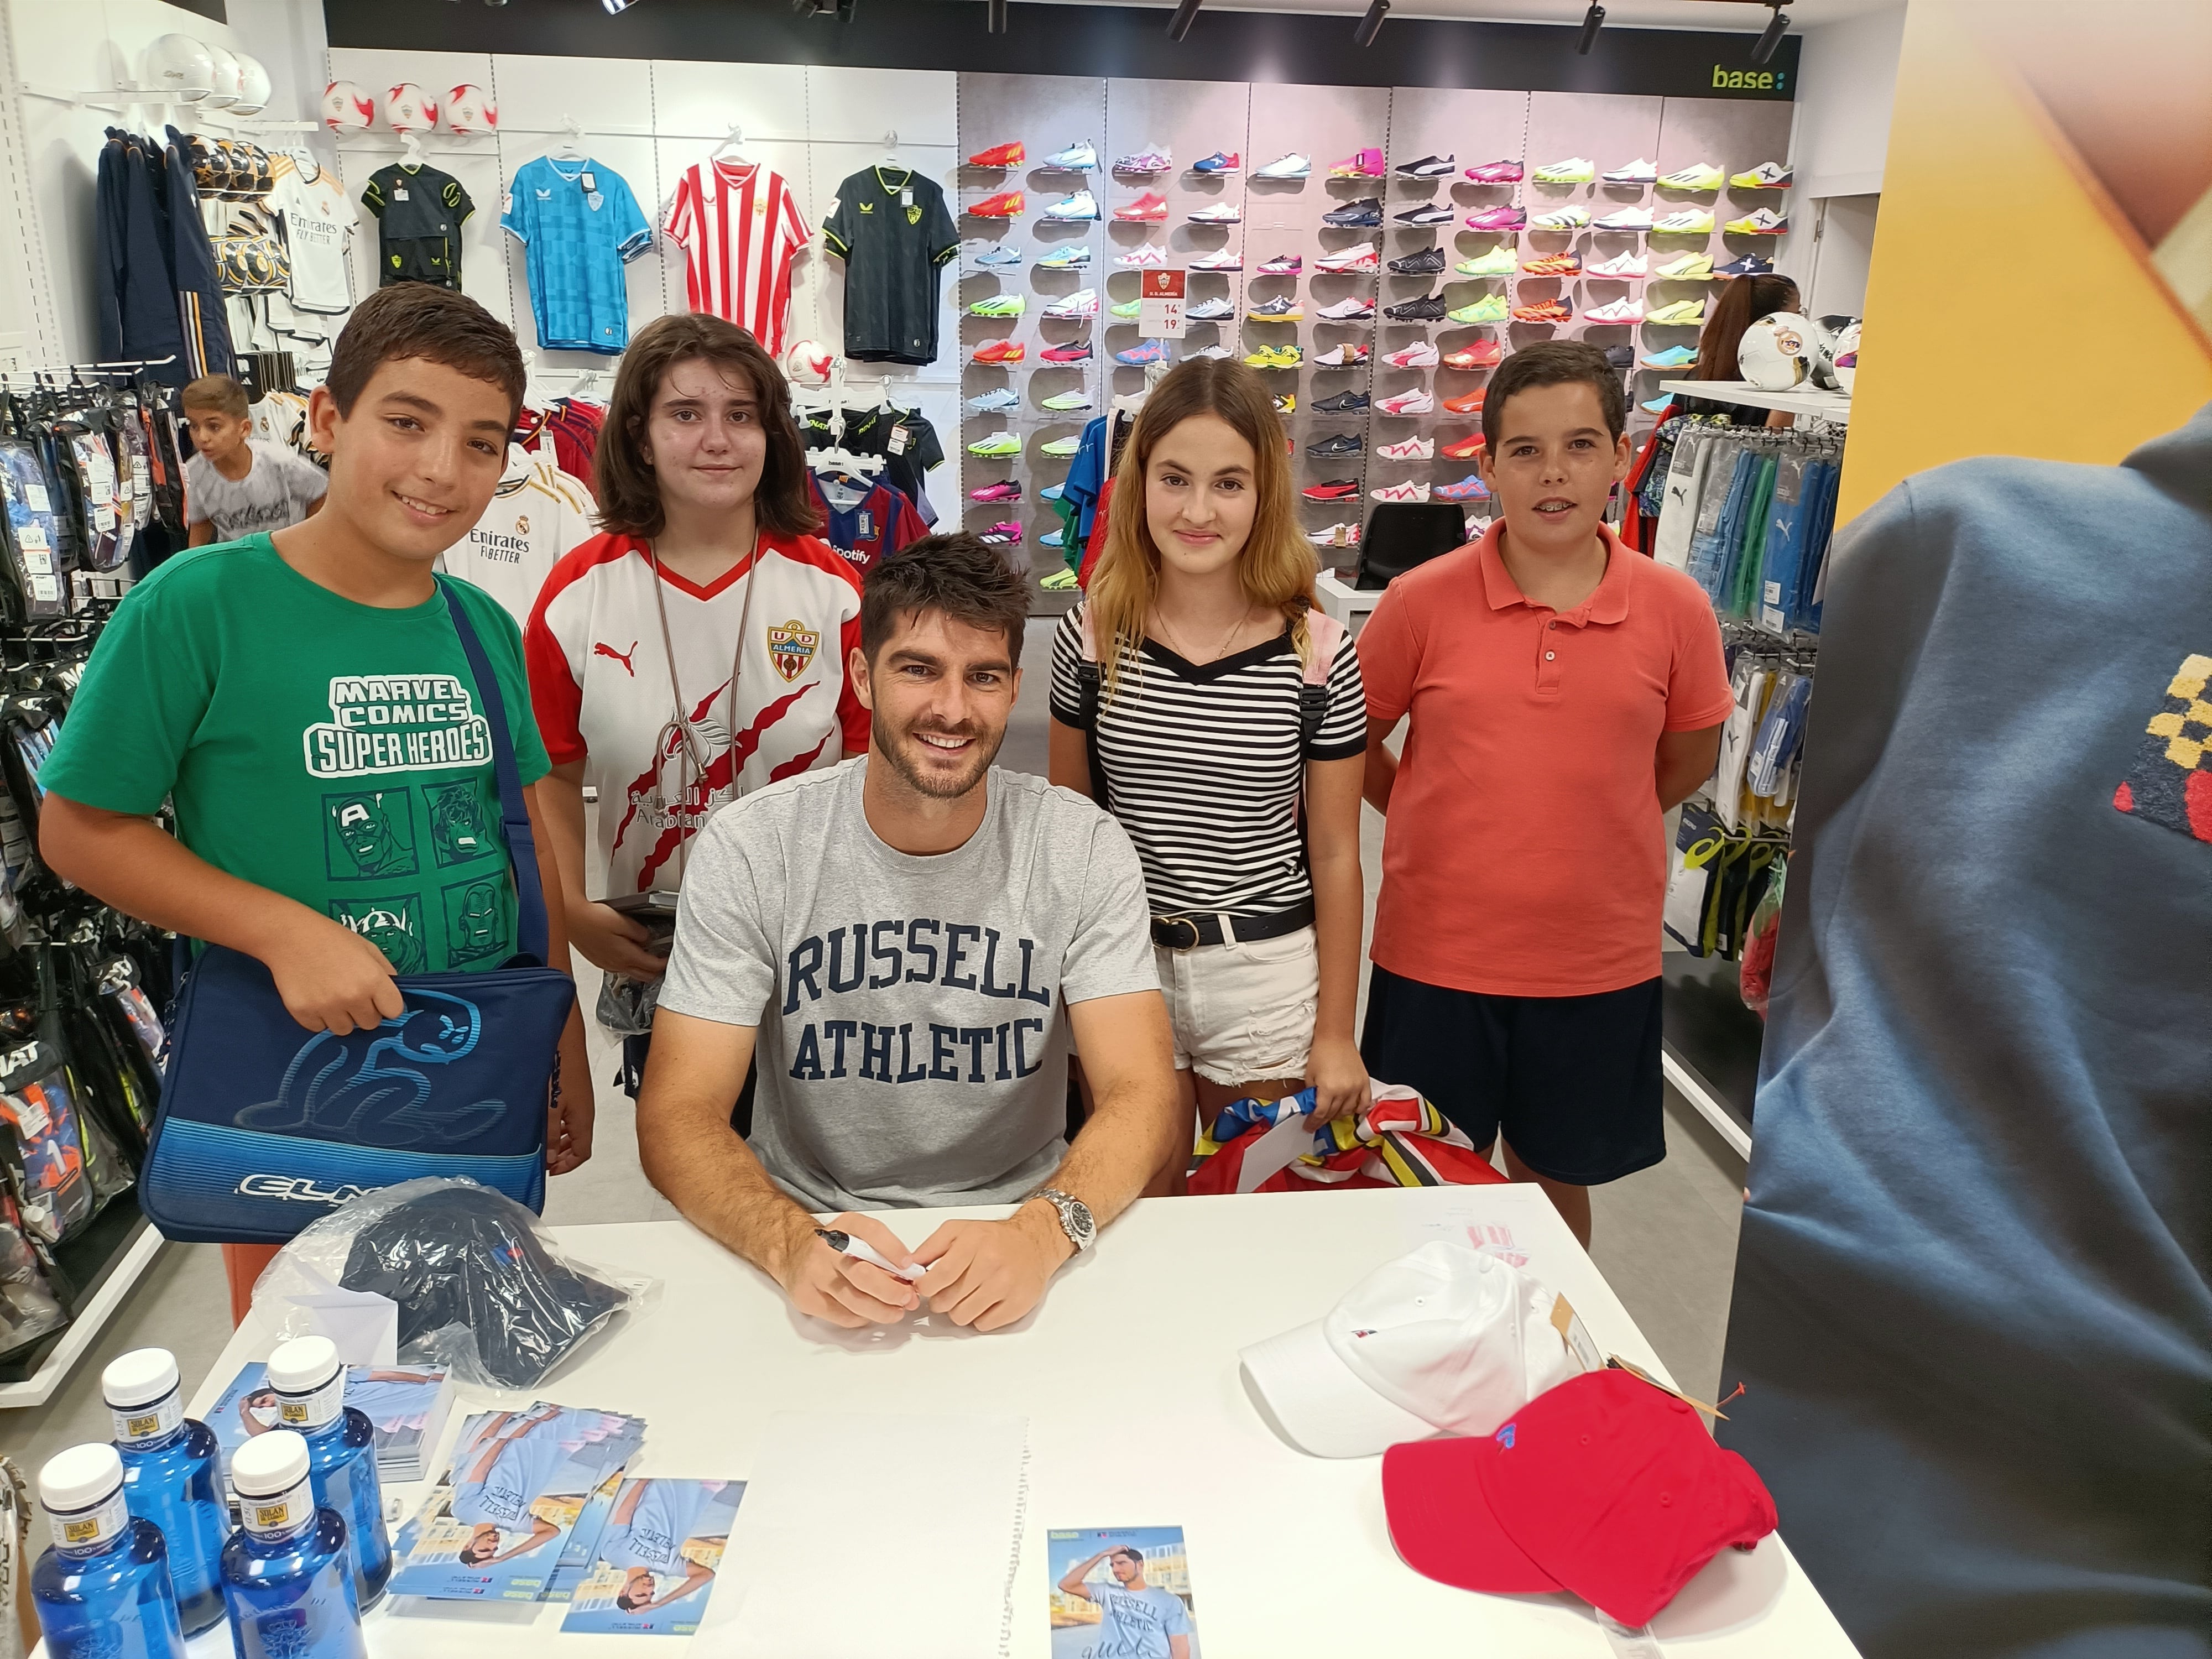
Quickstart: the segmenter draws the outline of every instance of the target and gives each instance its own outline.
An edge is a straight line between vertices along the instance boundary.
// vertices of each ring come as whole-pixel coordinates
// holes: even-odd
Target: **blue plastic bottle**
[[[52,1521],[53,1544],[39,1558],[31,1577],[32,1595],[50,1659],[185,1659],[185,1650],[162,1534],[153,1522],[131,1514],[125,1498],[125,1467],[113,1446],[98,1443],[71,1448],[47,1462],[40,1475],[40,1497]]]
[[[345,1521],[352,1552],[356,1598],[364,1612],[382,1597],[393,1569],[392,1547],[383,1513],[373,1425],[363,1412],[343,1406],[345,1376],[334,1344],[327,1338],[310,1336],[280,1343],[268,1362],[267,1383],[276,1397],[277,1422],[307,1439],[317,1504],[337,1511]]]
[[[298,1434],[279,1429],[250,1439],[232,1455],[231,1478],[243,1525],[228,1540],[220,1557],[220,1573],[237,1659],[366,1659],[345,1522],[337,1511],[317,1504],[312,1488],[308,1446]]]
[[[219,1492],[219,1444],[207,1425],[184,1416],[178,1369],[170,1352],[153,1347],[127,1353],[109,1364],[102,1375],[103,1393],[112,1416],[116,1447],[125,1469],[125,1498],[131,1513],[161,1528],[167,1548],[168,1568],[182,1628],[189,1638],[221,1621],[224,1607],[218,1580],[218,1558],[229,1528],[227,1510]]]

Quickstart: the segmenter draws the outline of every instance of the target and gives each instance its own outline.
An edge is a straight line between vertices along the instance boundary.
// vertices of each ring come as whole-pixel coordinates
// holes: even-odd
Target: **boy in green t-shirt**
[[[258,957],[302,1026],[342,1035],[404,1012],[394,974],[496,968],[516,951],[516,899],[485,720],[432,562],[476,525],[501,480],[526,375],[512,333],[471,299],[425,284],[384,289],[355,308],[308,412],[313,444],[331,459],[324,510],[294,526],[180,552],[131,589],[103,632],[41,778],[40,853],[52,870],[130,915]],[[549,770],[532,716],[518,628],[501,605],[465,581],[455,587],[495,669],[525,789]],[[580,1018],[572,1013],[560,1050],[569,1087],[550,1109],[548,1168],[561,1174],[589,1157],[593,1111]],[[545,891],[557,896],[560,883],[533,797],[530,809]],[[549,903],[552,966],[569,968],[558,902]],[[229,1247],[234,1310],[252,1264],[241,1247]],[[174,801],[175,837],[153,822],[165,799]]]

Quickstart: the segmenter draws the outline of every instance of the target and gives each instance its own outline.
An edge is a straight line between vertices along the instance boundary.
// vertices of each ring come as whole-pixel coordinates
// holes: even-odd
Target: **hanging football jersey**
[[[627,285],[623,266],[651,247],[651,230],[624,179],[600,162],[541,156],[519,168],[510,185],[500,224],[525,247],[526,272],[540,347],[618,354],[629,342]]]
[[[826,515],[821,538],[864,575],[878,562],[924,537],[928,529],[905,494],[887,483],[842,475],[808,475],[814,498]]]
[[[461,229],[476,206],[457,179],[428,166],[411,169],[397,162],[374,173],[360,200],[380,221],[380,287],[415,280],[455,289],[461,288]]]
[[[477,585],[494,598],[523,625],[526,624],[546,579],[562,555],[593,537],[596,504],[582,483],[515,444],[509,444],[507,467],[488,508],[465,538],[439,557],[440,569]]]
[[[844,352],[848,360],[927,364],[938,355],[940,271],[958,253],[958,234],[938,184],[909,170],[880,164],[849,176],[839,185],[836,200],[824,225],[825,246],[845,264]]]
[[[685,248],[687,300],[691,311],[718,314],[749,330],[772,356],[781,356],[791,291],[791,264],[811,235],[787,180],[759,164],[718,158],[688,168],[680,177],[661,229]]]
[[[322,313],[344,313],[352,304],[347,246],[360,220],[356,206],[334,175],[322,168],[309,150],[286,151],[276,157],[275,187],[268,200],[279,216],[290,263],[289,299],[295,310]]]

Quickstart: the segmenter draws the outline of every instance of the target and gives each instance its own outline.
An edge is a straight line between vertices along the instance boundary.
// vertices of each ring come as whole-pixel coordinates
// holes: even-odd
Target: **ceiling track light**
[[[987,15],[987,33],[1002,34],[1009,31],[1009,0],[988,0]]]
[[[1180,0],[1168,26],[1167,33],[1171,41],[1180,42],[1187,36],[1201,7],[1202,0]]]
[[[1372,45],[1390,8],[1391,0],[1370,0],[1368,9],[1355,28],[1354,40],[1357,46],[1364,48]]]
[[[801,15],[814,17],[833,17],[840,22],[851,22],[858,0],[793,0],[794,10]]]
[[[600,0],[604,9],[608,15],[617,15],[639,2],[638,0]]]
[[[1607,15],[1603,5],[1593,3],[1589,8],[1581,26],[1576,49],[1578,55],[1588,55],[1592,49]]]
[[[1788,27],[1788,18],[1783,9],[1789,0],[1771,0],[1773,15],[1752,50],[1751,61],[1755,65],[1764,65],[1772,58]]]

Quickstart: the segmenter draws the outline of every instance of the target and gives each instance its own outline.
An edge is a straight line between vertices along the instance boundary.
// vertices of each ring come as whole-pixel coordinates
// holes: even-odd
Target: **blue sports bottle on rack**
[[[186,1659],[162,1532],[153,1522],[131,1514],[125,1499],[125,1466],[115,1447],[99,1443],[71,1448],[51,1459],[40,1473],[40,1498],[52,1522],[53,1543],[37,1561],[31,1576],[32,1597],[50,1659]]]
[[[366,1659],[345,1522],[336,1510],[317,1504],[312,1490],[308,1443],[291,1430],[276,1430],[250,1439],[234,1454],[230,1473],[242,1523],[226,1543],[221,1559],[221,1575],[237,1659]]]
[[[346,1376],[334,1343],[322,1336],[289,1340],[275,1348],[267,1366],[267,1385],[276,1394],[277,1424],[302,1436],[307,1444],[312,1486],[317,1504],[337,1512],[345,1521],[358,1607],[364,1612],[381,1598],[393,1570],[392,1547],[384,1517],[373,1425],[364,1413],[343,1404]]]
[[[124,1468],[125,1502],[132,1515],[153,1523],[162,1533],[179,1621],[185,1636],[193,1636],[221,1621],[224,1609],[217,1577],[218,1557],[230,1526],[220,1489],[220,1447],[208,1425],[184,1416],[179,1375],[173,1356],[166,1349],[147,1348],[126,1353],[110,1364],[102,1373],[102,1393],[112,1414],[115,1445]]]

